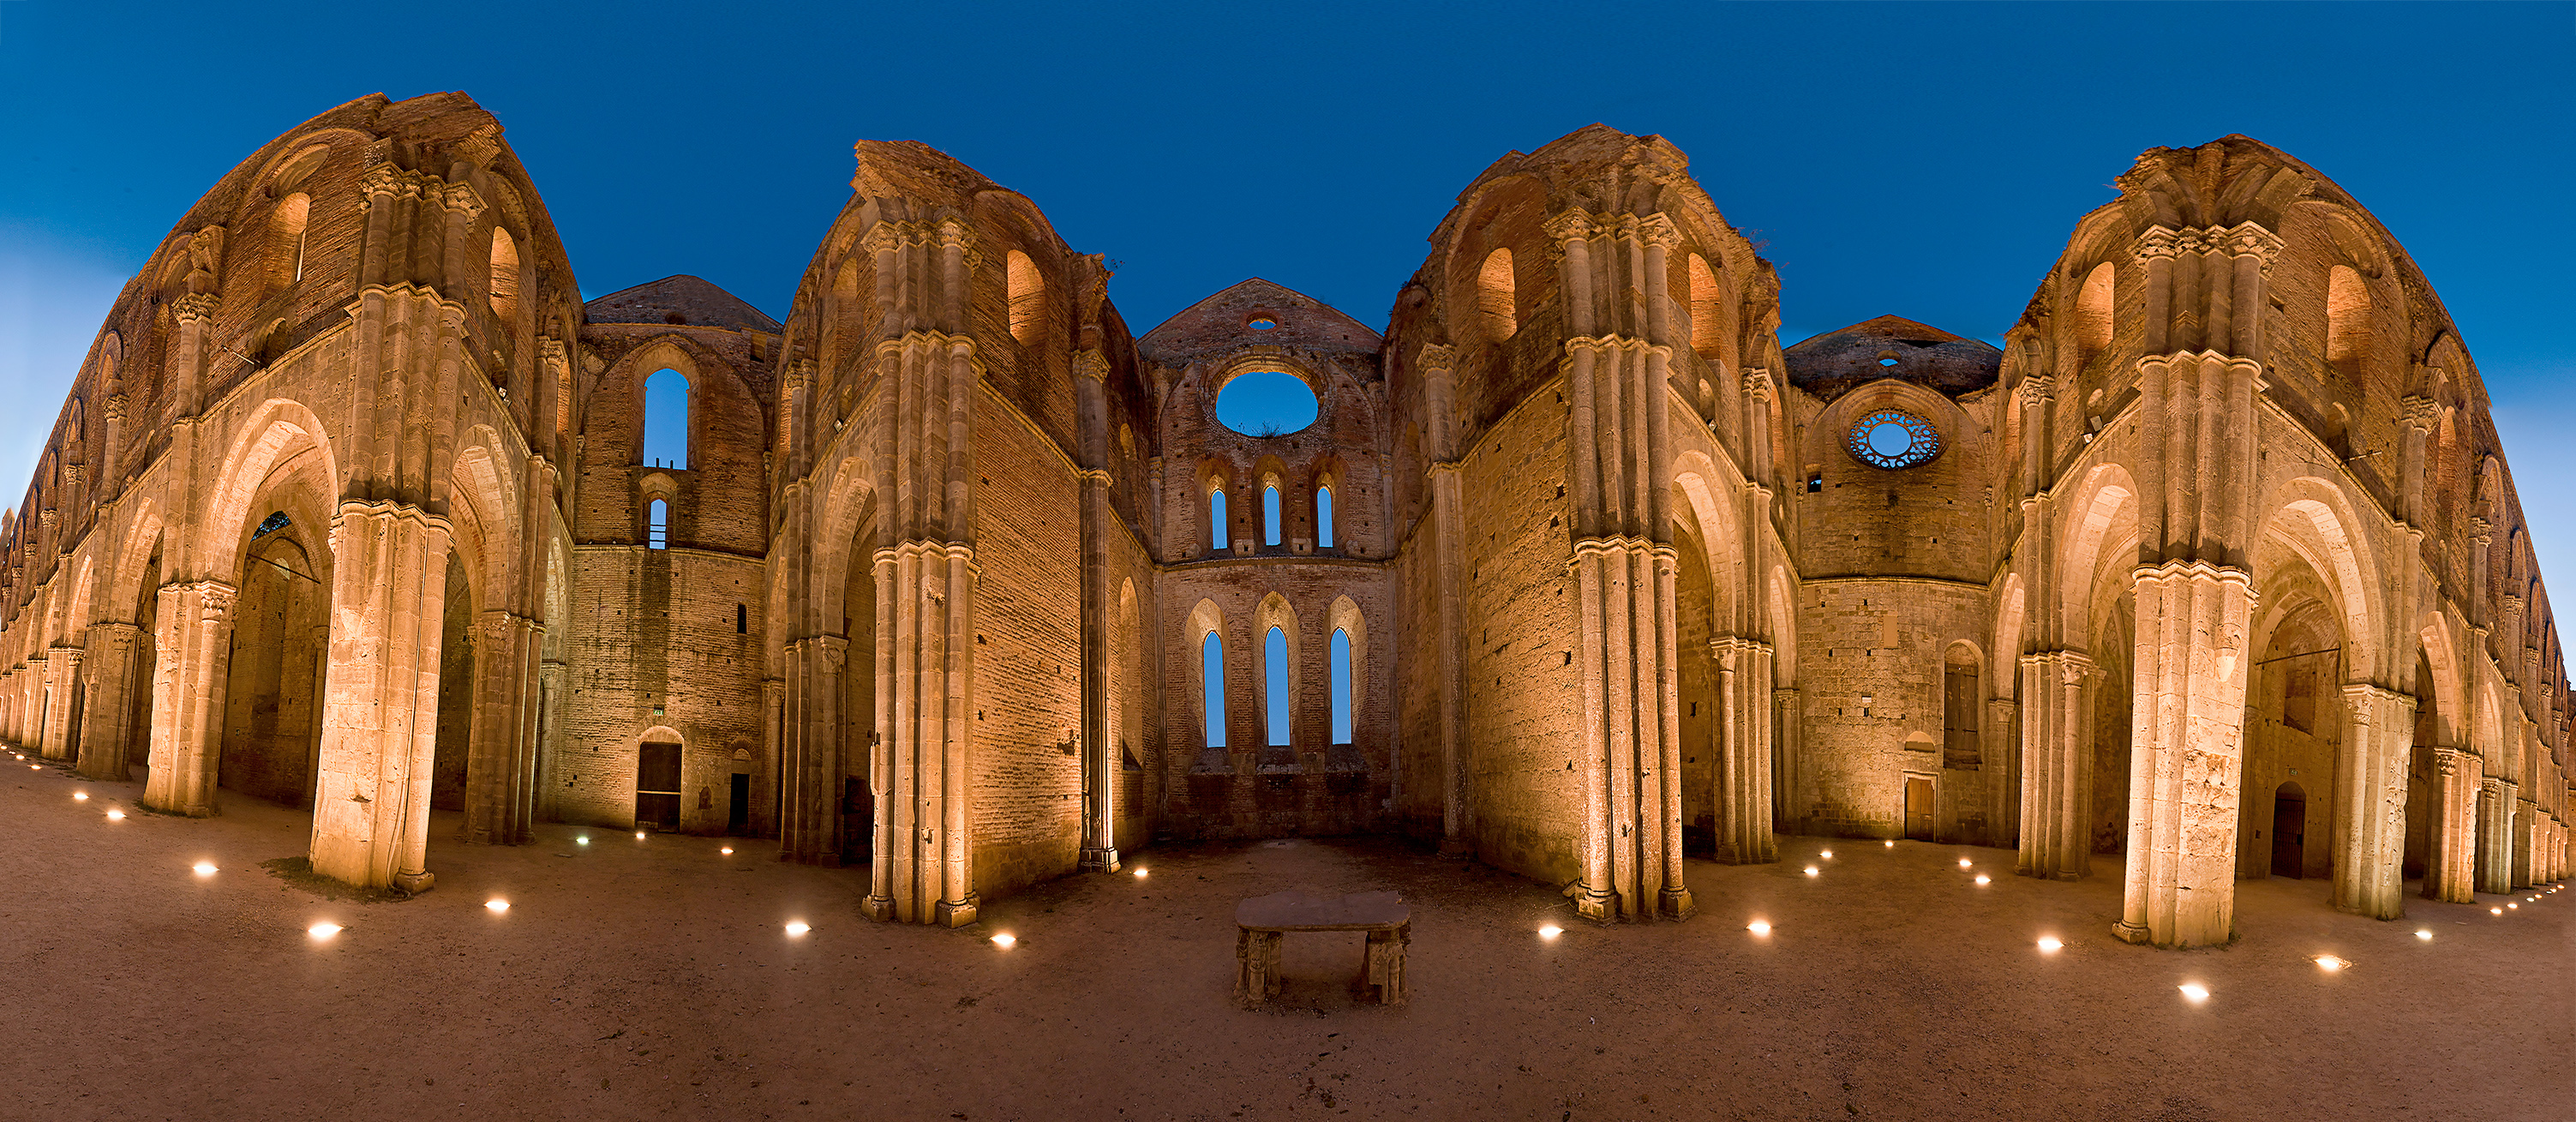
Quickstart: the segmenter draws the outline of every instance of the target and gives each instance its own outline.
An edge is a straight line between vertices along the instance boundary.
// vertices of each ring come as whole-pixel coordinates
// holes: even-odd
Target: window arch
[[[2361,380],[2363,362],[2370,343],[2371,300],[2362,276],[2350,266],[2337,264],[2329,272],[2326,301],[2326,361],[2337,373],[2357,383]]]
[[[515,319],[520,291],[520,255],[514,239],[506,229],[496,226],[492,234],[490,255],[489,302],[495,313],[506,322]]]
[[[279,201],[272,215],[273,260],[276,267],[276,279],[279,284],[300,283],[310,205],[309,195],[298,192],[286,196]]]
[[[2113,336],[2116,270],[2111,262],[2101,262],[2089,272],[2079,291],[2074,324],[2080,360],[2086,360],[2109,348]]]
[[[1316,517],[1317,549],[1327,549],[1335,547],[1334,518],[1334,498],[1331,479],[1328,477],[1319,484],[1316,493]]]
[[[1493,339],[1500,341],[1515,335],[1518,326],[1514,269],[1511,251],[1507,248],[1497,248],[1487,255],[1479,269],[1477,284],[1477,310]]]
[[[1706,260],[1700,254],[1692,253],[1687,261],[1688,309],[1692,349],[1701,356],[1712,360],[1721,357],[1724,333],[1721,317],[1721,293],[1716,276]]]
[[[1265,710],[1266,743],[1274,746],[1291,745],[1291,709],[1293,693],[1290,683],[1287,635],[1281,627],[1273,626],[1266,631],[1264,638]]]
[[[687,469],[689,465],[691,384],[687,376],[673,368],[662,368],[644,381],[644,424],[640,448],[640,462],[646,466]]]
[[[1222,480],[1212,479],[1209,484],[1208,497],[1210,532],[1210,548],[1220,553],[1230,548],[1227,529],[1227,504]]]
[[[1351,640],[1347,629],[1335,628],[1330,644],[1331,744],[1341,745],[1353,743],[1354,707],[1355,700]]]
[[[1035,343],[1043,329],[1045,316],[1045,280],[1034,263],[1024,252],[1012,250],[1006,254],[1005,270],[1010,329],[1014,338],[1024,344]]]
[[[1276,475],[1264,478],[1262,495],[1264,526],[1262,544],[1269,546],[1281,545],[1282,502],[1280,483]]]
[[[1981,717],[1982,699],[1980,675],[1981,661],[1976,650],[1966,642],[1953,643],[1945,656],[1944,679],[1944,737],[1943,766],[1948,769],[1977,770],[1981,768]]]
[[[646,544],[648,548],[658,550],[667,548],[669,527],[668,504],[666,500],[657,497],[648,501],[645,525]]]
[[[1205,747],[1219,748],[1226,747],[1223,639],[1218,631],[1210,630],[1205,634],[1201,646],[1201,681],[1203,700],[1203,743]]]

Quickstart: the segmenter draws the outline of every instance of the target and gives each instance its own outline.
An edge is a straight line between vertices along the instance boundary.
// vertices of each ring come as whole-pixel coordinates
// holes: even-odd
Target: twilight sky
[[[1307,3],[1237,15],[1233,5],[849,4],[823,15],[797,6],[632,3],[600,9],[529,2],[502,9],[0,0],[0,360],[0,501],[18,502],[72,376],[117,290],[206,188],[270,138],[347,99],[462,89],[496,114],[542,194],[588,297],[684,271],[706,277],[781,318],[815,243],[846,198],[854,139],[922,139],[1033,199],[1075,248],[1123,262],[1110,294],[1138,335],[1205,294],[1259,274],[1379,325],[1453,199],[1489,162],[1596,121],[1674,141],[1730,222],[1751,230],[1783,274],[1784,343],[1888,312],[1993,341],[2017,317],[2074,225],[2142,149],[2247,133],[2303,159],[2356,195],[2410,251],[2450,310],[2485,379],[2547,574],[2576,566],[2576,442],[2552,434],[2576,406],[2576,365],[2564,342],[2576,237],[2576,3],[1615,5]]]

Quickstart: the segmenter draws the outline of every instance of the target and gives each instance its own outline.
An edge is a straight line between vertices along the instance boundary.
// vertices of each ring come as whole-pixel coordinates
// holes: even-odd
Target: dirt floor
[[[1173,846],[1130,855],[1131,875],[1071,877],[986,906],[983,924],[960,931],[872,924],[859,915],[864,873],[780,865],[768,845],[548,825],[527,848],[464,847],[449,815],[433,824],[434,891],[408,902],[335,903],[260,867],[303,852],[306,814],[226,792],[221,818],[190,820],[131,812],[140,785],[95,783],[1,758],[0,864],[1,1119],[470,1118],[1266,1119],[1304,1117],[1487,1119],[2564,1119],[2576,1116],[2576,891],[2505,912],[2410,899],[2405,921],[2380,923],[2331,912],[2322,881],[2240,884],[2236,947],[2163,953],[2114,941],[2120,877],[2108,858],[2084,884],[2040,883],[2010,876],[2010,852],[1935,844],[1789,838],[1776,866],[1689,865],[1701,914],[1690,922],[1595,928],[1551,888],[1382,839]],[[1237,899],[1290,888],[1399,890],[1414,909],[1407,1006],[1356,1005],[1357,934],[1289,936],[1284,997],[1256,1012],[1230,1002]],[[326,919],[347,929],[323,942],[306,929]],[[2331,953],[2355,964],[2330,974],[2311,960]]]

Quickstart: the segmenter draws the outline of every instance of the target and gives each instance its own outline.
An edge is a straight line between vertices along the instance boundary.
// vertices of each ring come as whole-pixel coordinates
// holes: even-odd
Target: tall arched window
[[[665,500],[656,497],[648,503],[646,523],[646,545],[652,549],[666,549],[668,544],[668,506]]]
[[[645,382],[644,430],[641,445],[641,463],[646,466],[685,469],[689,467],[690,431],[689,425],[690,383],[679,371],[666,368],[651,375]]]
[[[1352,674],[1350,639],[1346,630],[1335,629],[1330,641],[1330,676],[1332,713],[1331,730],[1331,744],[1350,744],[1353,740],[1354,684]]]
[[[1208,747],[1222,747],[1226,745],[1223,640],[1217,632],[1211,631],[1205,636],[1202,646],[1202,675],[1204,722],[1204,745]]]
[[[1317,548],[1334,548],[1334,527],[1333,494],[1330,484],[1318,488],[1316,495],[1317,519]]]
[[[2370,343],[2371,300],[2361,274],[2349,266],[2337,264],[2329,272],[2326,307],[2327,319],[2325,358],[2338,374],[2357,382],[2361,378],[2363,361]]]
[[[2086,359],[2109,348],[2113,336],[2116,270],[2110,262],[2102,262],[2089,272],[2080,289],[2076,308],[2075,327],[2080,357]]]
[[[1211,485],[1209,501],[1212,549],[1220,552],[1229,548],[1227,529],[1226,504],[1224,489],[1221,485]]]
[[[1721,313],[1721,291],[1713,270],[1701,255],[1694,253],[1687,258],[1688,308],[1692,349],[1703,358],[1721,358],[1724,335]]]
[[[1960,770],[1979,770],[1981,766],[1980,708],[1982,704],[1979,660],[1974,647],[1961,643],[1952,646],[1946,656],[1944,678],[1944,768]]]
[[[1273,626],[1264,636],[1267,743],[1271,745],[1290,745],[1290,714],[1292,701],[1289,675],[1287,640],[1283,629]]]
[[[1264,544],[1274,546],[1281,544],[1281,523],[1282,519],[1280,489],[1275,480],[1265,484],[1263,497],[1264,511]]]
[[[1006,256],[1006,285],[1010,319],[1010,329],[1015,339],[1024,344],[1036,341],[1044,325],[1045,287],[1043,276],[1030,258],[1019,250],[1010,250]]]
[[[272,231],[274,239],[274,259],[279,284],[300,283],[310,201],[308,195],[298,192],[283,197],[276,206],[272,219]]]
[[[1479,269],[1477,288],[1477,310],[1492,337],[1497,341],[1510,338],[1518,330],[1513,256],[1508,248],[1498,248],[1489,253]]]
[[[491,241],[489,290],[489,301],[496,314],[507,322],[515,317],[520,289],[520,257],[514,239],[507,230],[496,226]]]

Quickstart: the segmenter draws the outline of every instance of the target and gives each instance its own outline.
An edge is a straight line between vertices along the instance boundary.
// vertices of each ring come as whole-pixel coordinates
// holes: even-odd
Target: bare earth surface
[[[141,790],[0,761],[0,1032],[0,1118],[779,1118],[970,1119],[1574,1118],[2568,1119],[2576,1116],[2576,891],[2506,912],[2409,900],[2407,919],[2386,924],[2331,912],[2322,881],[2241,884],[2235,948],[2175,954],[2117,944],[2118,868],[2105,858],[2089,882],[2053,885],[2012,877],[2010,852],[1943,845],[1788,838],[1777,866],[1689,865],[1701,915],[1686,923],[1594,928],[1551,888],[1379,839],[1164,847],[1129,856],[1149,876],[1072,877],[988,906],[984,924],[958,932],[872,924],[858,915],[863,873],[778,865],[769,846],[548,825],[530,847],[473,849],[453,842],[452,815],[433,824],[434,891],[408,902],[328,901],[259,867],[302,852],[308,815],[226,792],[222,818],[103,817]],[[1349,995],[1360,935],[1289,935],[1281,1000],[1252,1012],[1230,1002],[1237,900],[1295,889],[1397,889],[1414,908],[1407,1006],[1361,1007]],[[305,933],[323,919],[347,926],[327,942]],[[2197,1006],[2176,992],[2187,981],[2213,991]],[[2330,974],[2311,961],[2327,953],[2355,964]]]

